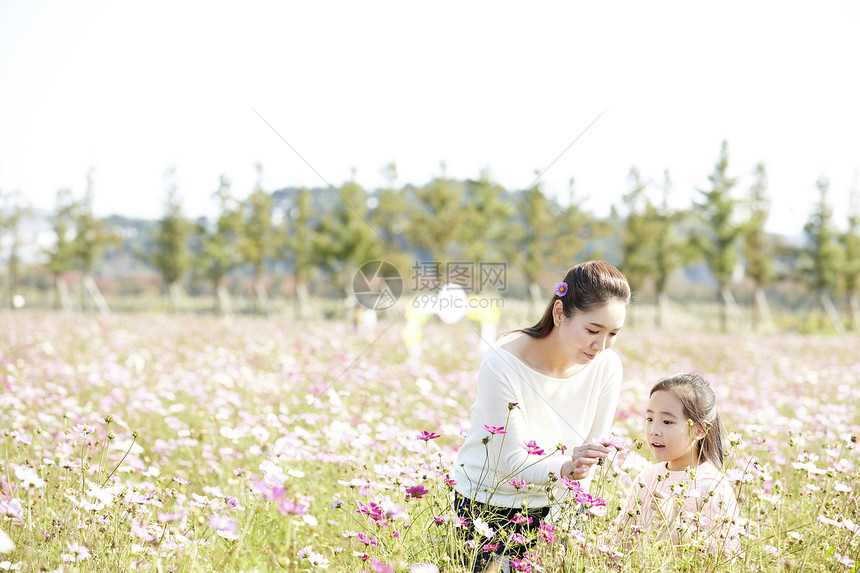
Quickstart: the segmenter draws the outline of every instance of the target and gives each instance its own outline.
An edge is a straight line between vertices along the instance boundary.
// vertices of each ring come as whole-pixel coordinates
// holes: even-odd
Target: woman
[[[622,369],[620,359],[610,349],[623,326],[631,295],[628,281],[613,265],[600,261],[591,261],[569,268],[538,324],[507,336],[486,352],[480,368],[476,401],[472,406],[469,432],[456,460],[457,511],[472,524],[476,517],[483,532],[508,523],[519,511],[533,517],[532,527],[548,514],[551,500],[563,495],[563,477],[582,481],[586,489],[591,468],[610,451],[593,440],[608,435],[620,392]],[[476,564],[478,570],[491,555],[484,552]],[[496,553],[505,551],[504,542],[499,542]]]

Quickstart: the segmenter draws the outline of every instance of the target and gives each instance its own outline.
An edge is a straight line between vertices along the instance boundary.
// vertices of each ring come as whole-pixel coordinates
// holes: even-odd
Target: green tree
[[[441,176],[433,179],[427,184],[415,190],[416,210],[410,221],[406,234],[410,244],[429,256],[429,260],[440,263],[451,257],[456,257],[455,247],[462,241],[462,233],[468,217],[465,206],[466,198],[466,189],[462,182],[446,177],[444,162]]]
[[[735,221],[737,201],[731,197],[731,192],[737,182],[736,178],[729,177],[727,173],[729,156],[727,142],[723,140],[719,158],[709,179],[711,185],[710,189],[700,190],[702,202],[695,204],[695,208],[707,230],[706,235],[696,235],[694,239],[719,287],[718,298],[722,299],[720,318],[720,326],[723,331],[727,330],[727,301],[731,296],[728,286],[738,262],[738,242],[744,227]]]
[[[397,267],[402,274],[411,267],[410,258],[404,251],[406,231],[410,224],[410,206],[405,188],[397,188],[397,172],[396,165],[392,162],[385,166],[381,172],[386,181],[384,186],[376,190],[372,197],[373,207],[369,222],[381,237],[380,257]]]
[[[195,259],[196,267],[210,283],[215,301],[215,311],[219,314],[224,314],[226,310],[219,292],[225,277],[240,264],[238,249],[243,223],[241,206],[231,193],[231,181],[225,175],[221,175],[218,188],[211,197],[218,205],[218,215],[212,227],[202,220],[198,225],[196,230],[200,254]]]
[[[752,324],[753,330],[757,330],[761,319],[764,315],[765,309],[762,305],[764,298],[764,288],[771,283],[775,275],[773,266],[774,248],[764,228],[769,215],[770,203],[767,193],[767,175],[765,165],[760,162],[756,167],[754,173],[756,180],[750,189],[747,201],[749,216],[746,222],[743,234],[745,269],[746,274],[754,283],[753,316]]]
[[[368,197],[366,191],[355,181],[353,176],[341,186],[331,208],[326,210],[320,219],[316,229],[315,257],[329,273],[333,284],[338,291],[348,295],[347,287],[354,273],[363,263],[376,259],[379,255],[380,237],[369,223]]]
[[[540,274],[553,264],[566,269],[582,249],[584,241],[575,227],[581,221],[579,206],[574,203],[566,209],[547,197],[540,188],[540,184],[536,183],[522,192],[516,197],[514,206],[517,214],[508,226],[506,235],[507,240],[502,243],[503,255],[513,266],[522,269],[533,303],[538,304],[539,281]]]
[[[23,218],[31,214],[32,210],[20,203],[20,193],[16,191],[6,192],[0,190],[0,246],[3,242],[4,235],[9,237],[9,246],[7,262],[8,278],[8,303],[10,308],[14,307],[14,298],[17,288],[20,262],[19,253],[22,240],[20,230],[20,225]]]
[[[53,245],[44,251],[48,259],[46,266],[52,278],[53,287],[53,307],[59,310],[61,303],[59,296],[63,274],[73,269],[75,264],[74,235],[74,216],[77,209],[77,205],[70,189],[66,188],[58,190],[56,194],[55,209],[52,219],[52,226],[55,237]]]
[[[833,211],[828,201],[829,181],[824,177],[820,177],[816,184],[818,191],[818,200],[811,215],[804,227],[807,240],[807,245],[804,252],[806,263],[806,274],[809,285],[819,297],[826,310],[829,310],[830,317],[837,329],[841,329],[841,323],[833,313],[831,309],[830,294],[837,285],[844,266],[843,252],[838,240],[838,234],[833,222]]]
[[[626,211],[626,216],[620,234],[620,239],[622,254],[622,262],[620,266],[634,291],[639,293],[653,273],[654,257],[652,239],[654,238],[649,227],[648,214],[650,203],[646,195],[647,183],[643,181],[640,171],[634,166],[630,170],[628,178],[630,182],[630,189],[622,198]]]
[[[462,228],[462,235],[461,239],[465,246],[465,256],[467,260],[474,262],[489,262],[498,253],[498,245],[506,232],[505,225],[489,225],[492,222],[506,217],[506,204],[504,200],[505,189],[492,179],[489,169],[485,167],[477,180],[466,180],[466,202],[464,206],[466,213],[466,221]]]
[[[568,268],[579,259],[579,255],[585,248],[596,240],[607,236],[611,233],[612,229],[609,223],[598,220],[587,213],[583,208],[584,201],[577,198],[575,191],[575,179],[571,178],[569,182],[567,204],[562,206],[556,201],[551,201],[550,212],[556,220],[554,229],[548,230],[547,236],[550,242],[550,247],[548,261],[551,265],[563,270]],[[593,249],[588,253],[591,258],[605,258],[604,253],[598,249]]]
[[[244,227],[239,246],[243,261],[251,267],[253,275],[255,294],[255,310],[261,311],[266,298],[265,287],[263,280],[267,262],[274,253],[274,230],[272,216],[272,203],[271,196],[262,189],[262,166],[258,163],[256,167],[258,175],[255,187],[245,203]]]
[[[171,167],[165,174],[166,194],[164,206],[164,214],[160,221],[154,237],[155,251],[152,257],[152,263],[161,275],[164,286],[170,296],[172,310],[176,309],[178,295],[177,290],[180,282],[185,275],[190,265],[190,259],[188,244],[191,234],[191,223],[184,217],[182,209],[182,202],[175,183],[175,168]]]
[[[315,209],[311,192],[306,188],[301,188],[295,198],[295,203],[287,212],[284,221],[282,252],[284,258],[293,263],[296,301],[296,312],[301,316],[308,316],[310,310],[307,305],[309,298],[309,288],[313,273],[316,267],[316,246],[319,242],[315,225],[317,214]]]
[[[107,247],[120,243],[120,238],[109,230],[105,221],[96,217],[93,211],[93,182],[91,169],[87,175],[87,183],[84,197],[76,203],[76,209],[73,217],[76,233],[72,243],[78,268],[82,271],[85,284],[89,282],[94,285],[94,272],[96,264],[100,261]],[[84,310],[90,310],[90,300],[87,296],[86,287],[81,292],[81,305]]]
[[[651,230],[654,256],[653,269],[653,276],[657,303],[656,324],[657,328],[662,328],[665,323],[666,303],[669,280],[672,274],[694,258],[695,254],[690,250],[679,236],[678,228],[685,214],[672,209],[669,204],[669,197],[671,193],[672,183],[668,170],[664,170],[664,177],[661,203],[659,207],[649,204],[646,208],[647,227]]]
[[[860,289],[860,187],[855,173],[855,180],[850,191],[849,210],[846,231],[839,236],[845,255],[845,264],[843,274],[845,289],[852,317],[852,329],[860,331]]]

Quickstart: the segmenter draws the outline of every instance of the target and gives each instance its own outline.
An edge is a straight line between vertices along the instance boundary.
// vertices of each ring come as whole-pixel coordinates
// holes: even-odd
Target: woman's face
[[[624,324],[627,308],[624,303],[615,301],[588,311],[576,313],[570,319],[564,316],[562,302],[557,300],[554,309],[554,318],[563,351],[570,362],[580,365],[588,364],[602,351],[611,347]]]

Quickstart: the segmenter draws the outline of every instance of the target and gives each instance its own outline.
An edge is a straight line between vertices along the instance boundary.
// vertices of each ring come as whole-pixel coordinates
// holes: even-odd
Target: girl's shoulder
[[[638,481],[646,484],[657,481],[658,477],[663,476],[665,477],[668,473],[665,462],[658,462],[647,466],[641,470],[637,477]]]
[[[723,472],[710,461],[704,461],[695,468],[695,474],[698,479],[718,480],[723,479],[727,480],[727,478]]]
[[[700,490],[729,492],[733,490],[731,483],[727,475],[719,468],[710,462],[704,462],[696,468],[695,475]]]

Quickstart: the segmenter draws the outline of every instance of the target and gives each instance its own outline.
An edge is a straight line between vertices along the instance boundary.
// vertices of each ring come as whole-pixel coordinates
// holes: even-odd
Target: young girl
[[[636,534],[645,531],[668,535],[676,544],[700,538],[713,553],[731,554],[741,550],[733,522],[738,516],[738,506],[732,487],[722,472],[724,433],[713,391],[707,381],[697,374],[679,374],[659,381],[651,390],[645,417],[645,436],[651,450],[658,462],[645,469],[634,482],[624,506],[615,521],[621,531]]]
[[[479,373],[476,399],[471,410],[470,428],[456,460],[456,505],[459,515],[470,523],[485,523],[495,530],[510,525],[511,519],[531,520],[529,527],[536,528],[549,512],[551,501],[563,497],[562,477],[587,481],[592,467],[608,455],[609,449],[592,441],[609,433],[620,393],[622,369],[619,357],[610,349],[623,326],[631,292],[625,277],[611,263],[592,261],[573,266],[555,288],[555,293],[539,322],[502,339],[485,353]],[[506,547],[503,534],[491,538],[495,553],[519,554],[523,546]],[[479,556],[473,569],[480,570],[494,558],[490,549]]]

